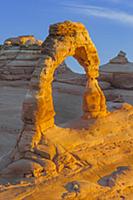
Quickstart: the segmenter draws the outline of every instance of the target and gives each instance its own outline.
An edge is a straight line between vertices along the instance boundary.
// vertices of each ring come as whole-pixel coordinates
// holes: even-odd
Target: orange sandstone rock
[[[52,91],[52,87],[51,85],[54,77],[54,73],[56,69],[68,56],[72,56],[79,62],[86,72],[87,82],[86,88],[83,99],[83,118],[87,119],[91,117],[96,118],[94,117],[105,116],[107,113],[106,108],[106,104],[104,95],[101,90],[96,79],[99,74],[99,60],[98,56],[97,51],[85,27],[83,24],[69,21],[64,22],[55,24],[50,27],[49,34],[45,41],[43,42],[42,47],[42,55],[38,63],[38,66],[34,72],[30,83],[29,90],[24,101],[23,108],[22,118],[24,122],[24,126],[21,132],[14,150],[13,150],[11,158],[11,165],[8,161],[8,164],[4,166],[0,164],[0,168],[1,170],[6,167],[10,164],[10,174],[12,169],[17,169],[17,164],[20,169],[20,164],[19,160],[26,157],[28,151],[28,155],[32,155],[31,159],[33,163],[33,154],[35,154],[35,161],[38,165],[42,166],[41,160],[46,159],[50,160],[51,158],[53,163],[58,161],[58,167],[61,171],[65,167],[72,168],[77,169],[83,164],[70,153],[63,154],[59,155],[54,149],[53,146],[43,147],[42,142],[45,138],[43,139],[46,130],[54,126],[54,119],[55,113],[53,104]],[[20,38],[22,41],[22,43],[25,42],[25,38]],[[34,174],[34,168],[31,168],[31,173]],[[35,89],[35,81],[38,85]],[[66,155],[70,158],[66,160]],[[54,152],[56,160],[54,160]],[[63,164],[63,159],[66,164]],[[6,171],[4,169],[3,173]],[[27,158],[30,160],[30,157]]]

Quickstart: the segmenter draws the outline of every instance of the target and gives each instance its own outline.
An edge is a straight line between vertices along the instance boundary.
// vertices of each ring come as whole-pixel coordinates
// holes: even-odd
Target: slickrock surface
[[[16,142],[17,136],[18,138],[18,133],[19,133],[23,123],[22,122],[21,117],[22,103],[27,90],[28,84],[28,82],[24,81],[25,82],[19,81],[14,81],[16,82],[8,81],[0,81],[0,126],[0,156],[2,156],[6,153],[12,149]]]
[[[72,200],[113,200],[124,199],[131,200],[133,197],[133,172],[132,168],[133,158],[132,152],[133,144],[133,135],[132,131],[133,123],[133,107],[129,105],[125,104],[120,109],[116,110],[106,117],[100,119],[86,120],[78,119],[65,124],[63,128],[59,127],[55,127],[50,129],[45,132],[45,141],[48,140],[57,147],[60,157],[54,159],[56,162],[56,170],[54,171],[54,167],[46,156],[51,156],[51,160],[55,154],[53,147],[51,146],[47,155],[43,154],[45,164],[51,172],[37,179],[29,178],[21,180],[21,183],[13,184],[1,185],[0,199],[21,199],[32,200],[37,199],[42,200],[65,200],[63,199]],[[40,150],[38,148],[38,153],[44,152]],[[25,164],[22,169],[25,169]],[[6,184],[6,180],[4,180]]]

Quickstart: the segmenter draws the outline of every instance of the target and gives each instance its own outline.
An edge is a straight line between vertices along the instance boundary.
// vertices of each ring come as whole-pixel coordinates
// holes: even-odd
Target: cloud
[[[133,3],[131,0],[97,0],[97,4],[98,3],[103,2],[113,4],[111,3],[117,4],[130,5]],[[94,2],[94,0],[89,0],[93,2]],[[81,0],[81,2],[82,2],[82,1]],[[96,1],[95,1],[95,2],[96,2]]]
[[[76,13],[81,14],[87,16],[93,16],[95,17],[108,19],[120,22],[121,23],[127,24],[128,25],[132,25],[133,27],[133,14],[130,14],[126,12],[118,10],[115,10],[108,8],[97,6],[88,5],[76,4],[64,4],[65,7],[70,10]]]
[[[132,7],[133,6],[133,2],[130,0],[98,0],[106,3],[115,4],[117,4],[129,7],[131,6]]]

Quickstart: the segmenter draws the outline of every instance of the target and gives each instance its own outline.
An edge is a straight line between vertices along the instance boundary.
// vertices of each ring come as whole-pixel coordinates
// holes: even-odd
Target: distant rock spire
[[[109,62],[112,64],[125,64],[129,63],[128,58],[127,60],[126,53],[124,51],[120,51],[116,57],[112,58]]]

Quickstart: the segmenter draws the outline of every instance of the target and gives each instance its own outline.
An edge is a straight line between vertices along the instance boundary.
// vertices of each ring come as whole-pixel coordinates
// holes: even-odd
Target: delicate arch
[[[9,169],[11,163],[15,161],[15,166],[20,165],[20,161],[25,164],[24,158],[29,159],[29,163],[33,162],[32,156],[36,153],[36,149],[38,148],[38,144],[41,140],[43,135],[47,129],[54,126],[54,117],[55,113],[53,104],[52,91],[51,82],[52,84],[54,72],[59,65],[69,56],[73,56],[81,65],[84,69],[86,73],[87,79],[87,83],[83,98],[83,118],[87,119],[91,117],[105,116],[107,113],[106,108],[106,104],[104,95],[100,88],[96,79],[99,74],[99,60],[98,56],[97,51],[85,27],[81,23],[77,23],[69,21],[64,22],[55,24],[50,27],[48,36],[42,45],[42,55],[38,63],[38,66],[34,72],[30,83],[28,92],[26,96],[23,104],[22,117],[24,124],[23,128],[21,132],[16,145],[12,152],[7,156],[8,159],[3,158],[0,163],[0,170],[4,168],[9,165]],[[13,163],[11,165],[14,169]],[[37,160],[40,164],[42,163]]]
[[[53,119],[55,114],[53,106],[52,94],[51,83],[53,81],[53,77],[55,69],[69,56],[73,56],[84,68],[88,81],[89,85],[88,86],[89,91],[86,90],[83,103],[83,111],[86,116],[96,114],[101,115],[101,112],[106,112],[106,108],[105,99],[103,94],[95,78],[97,78],[99,74],[99,60],[98,56],[97,51],[85,27],[80,23],[76,23],[68,21],[64,21],[66,22],[56,24],[51,26],[50,25],[49,35],[44,42],[42,46],[42,51],[43,55],[42,62],[42,69],[41,73],[40,78],[39,92],[37,96],[37,102],[38,106],[36,114],[36,124],[41,127],[41,131],[47,128],[46,122],[50,121],[54,121]],[[92,84],[93,86],[93,94],[88,97],[88,93],[92,92],[89,88]],[[89,98],[89,101],[86,99]],[[95,99],[94,97],[95,94]]]

